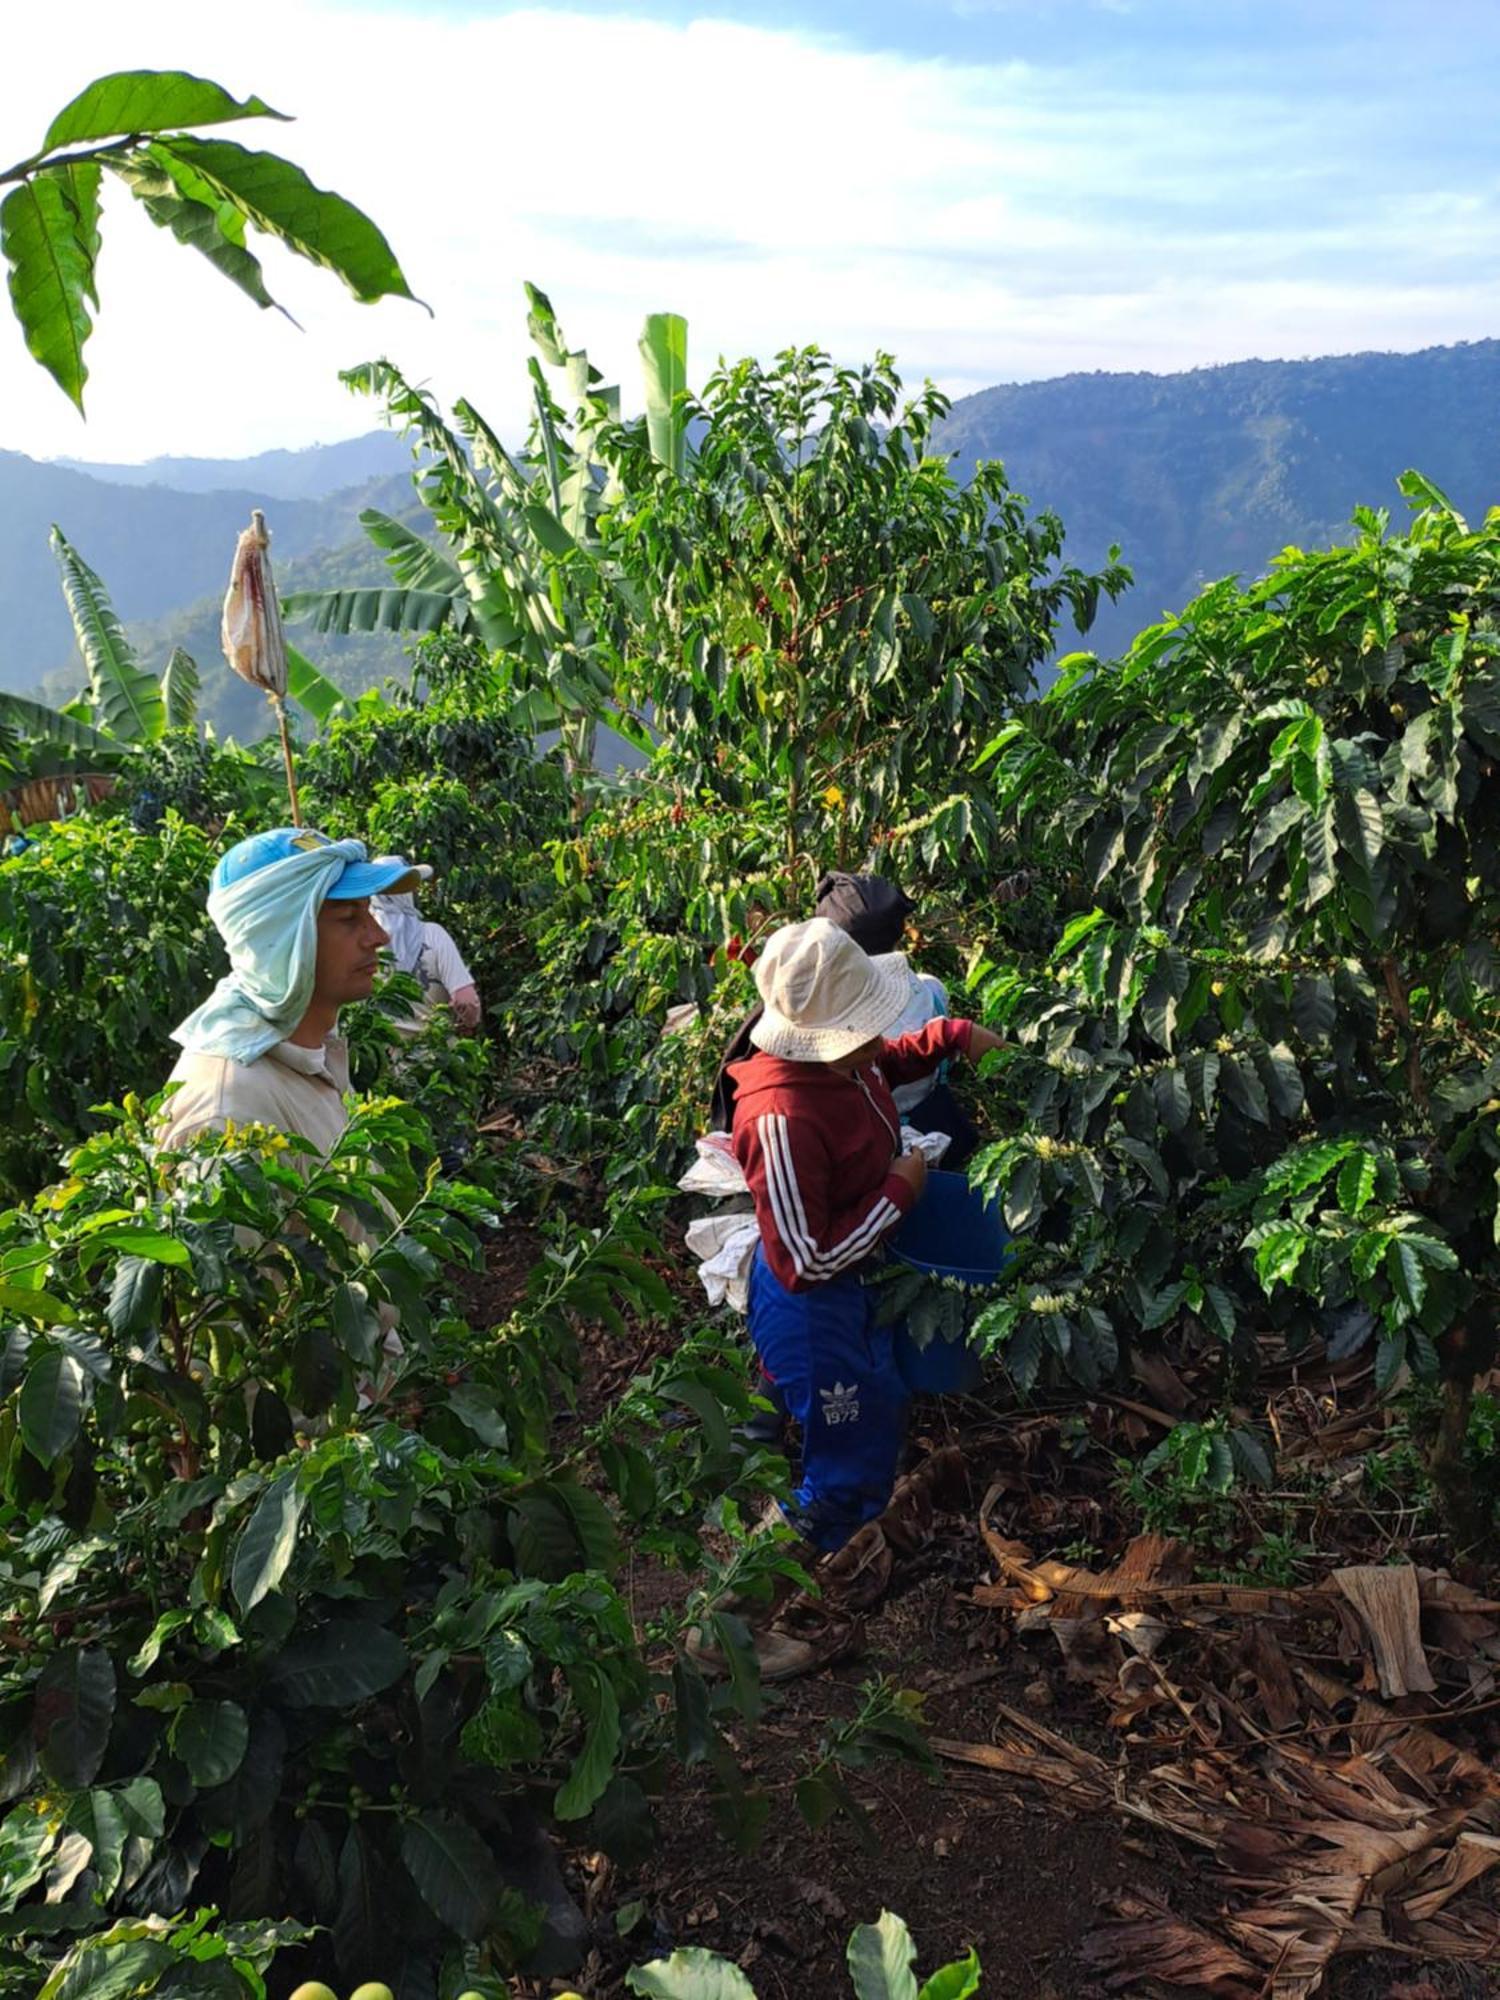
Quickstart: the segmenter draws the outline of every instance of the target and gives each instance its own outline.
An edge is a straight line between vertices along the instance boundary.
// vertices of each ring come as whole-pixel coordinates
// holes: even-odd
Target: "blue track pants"
[[[764,1367],[803,1434],[802,1480],[793,1497],[797,1527],[819,1551],[833,1551],[886,1506],[895,1482],[904,1435],[908,1393],[895,1365],[891,1329],[874,1324],[875,1298],[856,1278],[843,1278],[795,1293],[782,1286],[757,1250],[749,1285],[749,1329]]]

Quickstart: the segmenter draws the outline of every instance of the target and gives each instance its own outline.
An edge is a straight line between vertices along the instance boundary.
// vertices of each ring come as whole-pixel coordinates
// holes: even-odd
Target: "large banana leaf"
[[[320,727],[325,725],[333,714],[347,706],[347,699],[342,690],[296,649],[288,646],[286,652],[288,671],[288,694],[311,714]]]
[[[592,463],[594,444],[601,421],[619,421],[619,389],[603,387],[600,371],[591,364],[584,349],[569,349],[548,297],[528,281],[525,286],[529,305],[528,328],[546,363],[562,372],[566,386],[567,410],[575,426],[570,439],[556,433],[550,402],[535,359],[529,365],[538,390],[536,408],[556,513],[571,545],[586,545],[592,538],[592,515],[597,510],[599,490]]]
[[[289,623],[310,624],[313,632],[338,634],[384,632],[434,632],[450,624],[463,631],[469,623],[468,601],[460,577],[457,594],[386,587],[371,587],[289,593],[282,601],[282,614]]]
[[[382,550],[387,565],[400,583],[410,589],[462,595],[464,590],[462,577],[455,563],[406,524],[375,508],[361,510],[360,522],[371,541]]]
[[[93,699],[112,734],[124,741],[142,743],[158,740],[165,726],[166,715],[159,681],[139,665],[121,627],[102,581],[54,525],[50,542],[59,565],[63,587],[79,648],[88,671]]]
[[[197,663],[184,648],[175,647],[160,682],[161,695],[169,726],[176,728],[190,726],[195,719],[201,679]]]
[[[310,623],[317,633],[432,632],[450,624],[462,632],[470,625],[468,594],[460,569],[441,551],[403,523],[374,508],[361,512],[361,523],[403,588],[365,587],[287,593],[281,600],[283,616],[292,623]]]
[[[639,343],[644,375],[648,434],[653,456],[680,477],[685,470],[686,414],[679,399],[686,392],[687,344],[687,322],[680,314],[660,313],[648,316]]]
[[[494,491],[488,494],[490,505],[498,511],[503,545],[513,553],[525,553],[525,537],[514,532],[516,511],[531,503],[535,496],[533,484],[484,417],[463,397],[454,402],[454,415],[477,467],[492,479]]]
[[[13,694],[0,693],[0,726],[18,738],[88,755],[92,759],[107,759],[120,754],[122,746],[92,727],[45,705]]]

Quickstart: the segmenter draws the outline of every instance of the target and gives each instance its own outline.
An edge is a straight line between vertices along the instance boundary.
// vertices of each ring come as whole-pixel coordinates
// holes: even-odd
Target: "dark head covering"
[[[908,917],[915,908],[913,901],[887,879],[876,875],[833,872],[824,875],[817,887],[816,916],[826,918],[851,935],[866,953],[875,957],[898,949]]]
[[[852,937],[868,955],[877,956],[898,949],[908,916],[916,905],[890,881],[875,875],[832,872],[824,875],[818,884],[815,915],[829,919]],[[727,1049],[715,1084],[711,1101],[710,1130],[732,1130],[735,1093],[734,1081],[728,1072],[731,1065],[756,1053],[750,1034],[764,1011],[759,1005],[744,1019]]]

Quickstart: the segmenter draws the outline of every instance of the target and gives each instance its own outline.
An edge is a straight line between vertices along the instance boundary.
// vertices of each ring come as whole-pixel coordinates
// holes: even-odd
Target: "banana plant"
[[[596,444],[604,427],[619,424],[620,391],[606,385],[584,349],[569,347],[548,296],[528,283],[528,327],[541,359],[531,358],[533,417],[525,464],[517,462],[471,403],[458,401],[451,427],[428,397],[384,360],[352,369],[342,377],[356,391],[382,397],[388,419],[410,431],[425,459],[414,481],[443,546],[435,546],[386,514],[367,509],[360,519],[395,580],[395,585],[290,594],[282,604],[288,622],[309,622],[316,632],[431,632],[447,626],[473,635],[511,667],[519,715],[528,727],[558,726],[569,768],[580,774],[591,768],[598,720],[647,748],[644,728],[615,704],[613,684],[594,659],[587,602],[600,588],[621,588],[607,573],[597,533],[597,514],[610,495],[595,466]],[[640,343],[647,430],[653,457],[679,477],[686,471],[686,321],[676,314],[654,314],[645,323]],[[545,368],[561,374],[564,406],[553,393]]]
[[[0,693],[0,833],[59,816],[82,798],[97,802],[112,786],[122,747],[86,722],[15,694]]]
[[[14,695],[0,693],[0,821],[6,829],[58,817],[81,800],[97,801],[112,785],[122,759],[134,749],[159,739],[166,728],[188,726],[194,718],[199,680],[197,665],[184,649],[176,647],[159,679],[141,666],[123,630],[102,580],[55,525],[50,536],[79,650],[90,678],[87,697],[63,711]]]
[[[168,726],[185,726],[194,720],[199,679],[197,665],[183,649],[176,648],[159,678],[142,667],[123,629],[101,578],[54,524],[50,537],[78,647],[89,677],[88,705],[114,738],[123,743],[142,744],[158,741]]]
[[[375,508],[364,509],[358,518],[369,540],[381,551],[397,585],[286,593],[281,602],[284,620],[307,622],[317,634],[383,633],[398,632],[428,634],[450,626],[461,633],[472,629],[473,619],[464,577],[457,565],[408,526]]]
[[[79,651],[88,674],[87,693],[63,710],[0,691],[0,831],[58,817],[83,798],[95,802],[112,786],[123,762],[135,751],[160,739],[166,730],[190,727],[195,720],[201,677],[196,660],[182,647],[174,647],[159,678],[142,666],[123,629],[104,582],[55,524],[50,535]],[[342,690],[299,652],[288,648],[288,693],[320,727],[352,706]]]

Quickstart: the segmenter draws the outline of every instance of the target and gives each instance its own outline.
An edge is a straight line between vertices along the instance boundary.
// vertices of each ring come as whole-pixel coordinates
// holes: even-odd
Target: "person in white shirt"
[[[467,1035],[479,1026],[482,1010],[476,983],[454,939],[442,925],[422,919],[410,892],[377,895],[371,902],[372,913],[385,932],[394,968],[417,978],[424,988],[424,1007],[413,1019],[415,1026],[430,1015],[433,1005],[448,1004],[456,1027]]]

